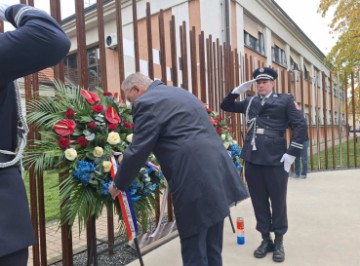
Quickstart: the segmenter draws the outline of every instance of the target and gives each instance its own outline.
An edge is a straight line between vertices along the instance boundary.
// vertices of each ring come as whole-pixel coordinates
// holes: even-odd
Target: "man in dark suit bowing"
[[[221,108],[225,111],[246,114],[247,133],[241,155],[245,162],[245,175],[254,209],[257,223],[256,228],[262,235],[263,241],[253,254],[257,258],[264,258],[268,252],[273,251],[273,260],[280,263],[286,258],[283,246],[283,236],[288,230],[286,202],[288,175],[291,165],[302,150],[307,133],[307,126],[303,115],[299,110],[293,96],[289,94],[278,94],[273,92],[274,82],[278,74],[271,68],[258,68],[253,73],[253,79],[239,86],[226,96],[221,104]],[[236,101],[237,97],[248,89],[252,83],[257,83],[257,95],[247,97],[241,101]],[[286,130],[290,123],[293,127],[291,142],[288,148],[286,141]],[[270,236],[270,232],[275,232],[275,244]]]
[[[19,166],[26,140],[27,127],[20,104],[20,95],[17,88],[16,79],[56,64],[66,55],[70,47],[70,42],[66,35],[56,21],[44,12],[30,6],[18,4],[10,6],[0,3],[0,20],[9,22],[17,29],[0,34],[0,164],[0,265],[13,266],[27,266],[28,254],[28,247],[35,242],[24,184],[21,175]]]
[[[113,197],[117,196],[120,190],[126,190],[134,179],[150,153],[154,153],[168,182],[173,201],[175,215],[181,243],[183,265],[205,266],[210,265],[218,266],[223,264],[221,259],[224,218],[229,215],[229,206],[248,197],[247,191],[237,172],[236,168],[216,132],[203,105],[198,98],[183,89],[164,85],[161,81],[154,81],[140,73],[135,73],[126,78],[122,85],[122,89],[127,99],[133,104],[134,134],[133,141],[125,151],[121,165],[116,175],[113,186],[109,188]]]

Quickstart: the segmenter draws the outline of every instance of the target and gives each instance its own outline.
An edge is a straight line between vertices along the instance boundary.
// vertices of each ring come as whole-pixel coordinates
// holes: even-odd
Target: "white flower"
[[[226,149],[228,149],[229,145],[230,145],[229,142],[224,142],[223,144]]]
[[[238,142],[235,140],[233,140],[233,144],[238,145]]]
[[[132,133],[130,134],[126,137],[126,140],[130,143],[132,143],[133,139],[133,134]]]
[[[103,154],[103,148],[98,146],[96,146],[93,151],[93,155],[96,157],[101,157]]]
[[[221,134],[221,139],[224,140],[226,139],[226,135],[225,134]]]
[[[77,151],[73,148],[68,148],[70,149],[66,149],[64,153],[65,154],[65,158],[70,161],[74,161],[77,156]]]
[[[109,161],[103,161],[102,165],[104,170],[104,172],[109,172],[112,166],[112,163]]]
[[[121,140],[119,134],[116,132],[113,131],[108,134],[107,142],[112,145],[116,145],[116,144],[120,143]]]

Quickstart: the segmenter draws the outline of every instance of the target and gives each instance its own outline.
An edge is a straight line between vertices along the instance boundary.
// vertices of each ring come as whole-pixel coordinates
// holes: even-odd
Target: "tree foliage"
[[[323,17],[324,17],[331,7],[335,7],[334,16],[329,26],[332,30],[332,34],[338,36],[338,40],[328,55],[327,58],[336,70],[359,71],[360,61],[360,0],[320,0],[319,11]]]

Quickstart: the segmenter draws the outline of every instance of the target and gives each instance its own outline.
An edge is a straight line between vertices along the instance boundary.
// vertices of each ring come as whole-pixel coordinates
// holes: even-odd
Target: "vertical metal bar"
[[[134,44],[135,62],[135,68],[136,72],[139,72],[140,70],[139,50],[138,37],[138,28],[137,13],[137,9],[136,0],[132,0],[132,4],[133,22],[133,28]]]
[[[183,88],[189,90],[188,79],[188,74],[187,55],[187,46],[186,23],[184,20],[181,27],[180,25],[180,29],[181,47],[181,52],[182,72],[182,82]]]
[[[286,70],[282,69],[281,72],[281,93],[285,94],[285,89],[286,85],[285,87],[286,81],[285,79],[286,75]]]
[[[220,98],[219,95],[218,77],[218,65],[219,63],[217,59],[217,51],[216,42],[209,42],[210,46],[210,49],[212,49],[213,72],[212,85],[214,89],[213,88],[213,93],[212,97],[209,93],[209,98],[210,100],[210,95],[215,102],[220,102],[216,99]]]
[[[152,35],[151,16],[151,11],[150,4],[148,1],[146,4],[146,20],[147,38],[148,57],[148,74],[150,78],[150,79],[154,79],[154,67],[153,62],[152,39]]]
[[[200,86],[201,100],[204,102],[202,103],[207,103],[206,86],[206,82],[205,53],[205,42],[204,33],[202,30],[199,36],[199,50],[200,70]],[[208,83],[210,89],[211,80],[210,78]],[[211,73],[212,69],[208,69],[208,73]],[[208,54],[210,51],[211,53],[211,49],[207,49]]]
[[[348,124],[349,119],[348,114],[349,110],[348,109],[348,101],[347,103],[348,95],[347,89],[348,87],[348,79],[346,71],[344,74],[344,88],[347,88],[344,90],[345,98],[344,96],[345,102],[345,107],[346,119],[345,119],[347,126]],[[350,165],[350,157],[349,136],[349,127],[347,127],[346,132],[346,143],[347,149],[346,147],[347,159],[347,166],[349,169]]]
[[[311,89],[314,89],[312,85],[313,84],[312,80],[310,81],[309,79],[308,86],[308,99],[309,117],[309,137],[310,155],[310,166],[312,171],[314,169],[313,158],[313,132],[312,115],[312,106],[313,106],[311,94]],[[307,71],[307,76],[310,77],[310,73],[308,72]]]
[[[219,57],[220,58],[219,73],[220,91],[223,96],[225,95],[225,91],[228,91],[228,89],[224,89],[224,64],[223,49],[222,45],[219,45],[219,52],[220,50]],[[224,111],[220,109],[219,108],[219,113],[223,115],[224,115]]]
[[[324,143],[325,161],[325,168],[328,169],[328,154],[327,135],[327,106],[326,95],[327,97],[325,82],[325,74],[323,71],[322,76],[322,82],[323,100],[323,108],[324,126]]]
[[[97,13],[97,18],[98,32],[99,44],[100,56],[100,60],[99,65],[100,63],[101,81],[101,87],[104,91],[108,91],[107,76],[106,59],[105,44],[104,23],[103,5],[103,1],[102,0],[98,0],[96,1]]]
[[[161,57],[160,60],[161,70],[162,80],[166,85],[167,83],[167,75],[166,70],[167,66],[166,57],[165,35],[164,24],[164,14],[163,10],[160,10],[159,17],[158,16],[159,22],[159,33],[160,53]]]
[[[110,204],[107,204],[106,209],[107,207],[107,224],[108,242],[108,254],[110,255],[114,254],[114,249],[113,251],[115,239],[114,232],[114,217],[113,206],[110,202]]]
[[[4,32],[4,24],[2,20],[0,20],[0,32]]]
[[[192,93],[197,97],[199,97],[199,94],[197,82],[197,60],[196,41],[196,31],[194,25],[189,33],[190,39],[190,53],[191,73],[192,89]]]
[[[207,88],[208,92],[208,104],[210,109],[214,110],[215,103],[216,91],[214,88],[212,81],[211,71],[212,67],[211,62],[212,64],[211,55],[211,42],[209,38],[212,36],[208,36],[210,37],[206,39],[206,46],[207,70],[206,72],[205,64],[205,55],[204,58],[204,73],[205,71],[207,76],[208,86]],[[206,80],[205,73],[204,74],[205,82],[205,87],[206,85]],[[201,82],[200,86],[203,87],[202,82]],[[201,67],[200,65],[200,71],[201,69],[202,65]],[[205,41],[203,40],[202,40],[203,42]],[[201,54],[201,49],[200,52]]]
[[[116,18],[117,38],[117,49],[118,53],[119,73],[119,77],[120,83],[121,85],[125,78],[124,63],[123,39],[122,26],[122,11],[121,0],[117,0],[115,1],[116,9]],[[122,90],[120,90],[121,96],[122,99],[125,100],[125,98],[124,94]]]
[[[88,89],[88,71],[87,54],[86,43],[85,20],[84,1],[75,1],[76,23],[77,40],[78,54],[78,63],[79,83],[80,87],[83,87],[84,89]]]
[[[170,27],[171,45],[171,50],[172,68],[172,81],[174,86],[178,86],[178,67],[177,58],[176,39],[176,32],[175,21],[175,17],[173,14],[170,23]]]
[[[50,3],[50,9],[52,17],[59,23],[61,23],[61,9],[60,0],[51,0]],[[54,77],[55,79],[64,83],[65,78],[64,77],[64,64],[63,59],[59,64],[54,67]]]
[[[356,128],[355,117],[356,113],[355,108],[355,81],[354,72],[352,72],[351,75],[351,85],[352,97],[351,101],[352,107],[353,133],[353,138],[354,156],[354,166],[357,167],[357,158],[356,141]]]
[[[332,81],[332,72],[330,72],[330,86],[331,96],[330,100],[331,118],[331,127],[332,151],[332,159],[333,169],[336,169],[335,150],[335,144],[334,127],[334,105],[333,101],[334,95],[334,91]]]

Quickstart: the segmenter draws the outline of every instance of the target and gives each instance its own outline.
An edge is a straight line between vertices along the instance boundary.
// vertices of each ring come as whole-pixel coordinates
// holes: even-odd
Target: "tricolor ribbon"
[[[124,191],[120,191],[120,193],[117,197],[120,205],[122,214],[126,229],[129,241],[134,239],[137,236],[138,232],[137,222],[133,205],[130,194],[128,191],[122,192]],[[110,160],[111,160],[112,165],[110,173],[113,180],[114,180],[118,168],[118,164],[114,156],[112,156]]]
[[[164,193],[162,202],[161,207],[159,219],[157,226],[155,230],[150,236],[151,237],[156,237],[160,229],[160,228],[165,211],[166,203],[167,205],[168,191],[168,185],[166,180],[165,179],[166,185],[165,193]],[[160,171],[159,167],[152,163],[148,161],[145,164],[149,167],[153,169],[155,171]]]

